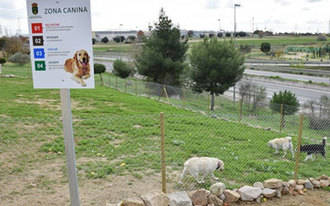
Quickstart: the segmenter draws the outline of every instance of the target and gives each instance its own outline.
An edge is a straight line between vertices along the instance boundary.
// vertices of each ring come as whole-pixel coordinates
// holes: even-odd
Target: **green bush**
[[[121,60],[115,60],[113,66],[114,69],[113,72],[116,76],[118,76],[122,78],[126,78],[129,77],[129,76],[134,74],[134,68],[132,66],[125,62]]]
[[[0,64],[5,64],[6,63],[6,59],[4,58],[0,58]]]
[[[101,64],[96,64],[98,63],[94,64],[94,74],[100,74],[105,72],[106,70],[106,69],[105,65]]]
[[[266,53],[270,52],[271,48],[271,44],[267,42],[263,42],[261,45],[260,51],[261,50],[263,53],[268,54]]]
[[[106,44],[106,43],[110,42],[109,41],[108,37],[105,37],[101,39],[101,42]]]
[[[14,63],[22,65],[26,64],[30,62],[30,58],[29,55],[21,53],[22,52],[18,52],[13,55],[9,57],[8,61]]]
[[[94,74],[99,74],[100,76],[101,84],[104,85],[104,82],[102,76],[102,72],[103,74],[106,70],[106,69],[105,65],[101,64],[96,64],[98,63],[94,64]]]
[[[291,115],[298,111],[300,105],[294,93],[292,93],[289,91],[285,90],[284,92],[280,91],[278,94],[275,92],[270,102],[270,107],[273,111],[277,112],[281,112],[281,104],[283,104],[283,109],[284,115]]]

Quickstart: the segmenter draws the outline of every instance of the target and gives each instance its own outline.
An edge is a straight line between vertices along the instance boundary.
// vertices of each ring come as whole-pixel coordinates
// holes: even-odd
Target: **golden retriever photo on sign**
[[[88,79],[90,76],[90,67],[89,60],[90,58],[87,52],[88,51],[82,50],[78,50],[80,51],[76,51],[73,58],[67,59],[65,62],[64,68],[66,72],[69,72],[73,74],[72,79],[83,86],[84,87],[86,86],[86,82],[85,84],[84,79]]]

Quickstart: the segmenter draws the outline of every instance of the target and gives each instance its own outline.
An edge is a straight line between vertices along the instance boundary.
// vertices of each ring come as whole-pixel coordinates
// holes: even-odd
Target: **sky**
[[[165,10],[166,14],[172,19],[173,23],[182,29],[191,30],[212,30],[216,31],[220,29],[227,31],[234,31],[234,10],[233,6],[235,3],[241,5],[237,10],[237,31],[250,31],[258,29],[269,30],[275,32],[320,32],[325,33],[329,32],[330,10],[330,0],[119,0],[91,0],[92,12],[92,27],[93,31],[109,30],[147,30],[149,24],[153,25],[158,19],[159,11],[162,6]],[[27,33],[26,0],[0,0],[0,24],[3,35],[8,29],[8,33],[12,35],[16,34],[19,28],[22,34]]]

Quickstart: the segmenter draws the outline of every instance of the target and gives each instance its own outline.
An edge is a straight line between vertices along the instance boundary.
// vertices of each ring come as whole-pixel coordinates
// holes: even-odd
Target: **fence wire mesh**
[[[234,101],[232,96],[224,95],[215,97],[214,111],[210,112],[210,96],[205,93],[198,94],[189,89],[166,86],[145,81],[134,79],[125,80],[105,74],[104,79],[105,85],[133,95],[144,96],[190,110],[179,110],[165,111],[165,158],[167,174],[168,192],[180,190],[190,190],[198,188],[207,188],[217,180],[205,176],[203,183],[198,183],[198,179],[188,174],[180,181],[185,162],[191,157],[213,157],[224,161],[224,171],[214,171],[215,176],[229,188],[236,188],[244,184],[250,184],[270,178],[279,178],[285,180],[294,178],[295,163],[299,126],[299,112],[304,114],[302,133],[302,149],[306,145],[315,145],[301,151],[298,178],[315,177],[324,174],[330,174],[329,153],[322,154],[322,147],[326,152],[330,146],[327,140],[324,144],[322,138],[330,136],[329,110],[325,106],[302,107],[294,114],[285,114],[286,109],[290,110],[289,106],[283,106],[283,112],[273,111],[267,101],[255,103],[246,99],[241,102],[238,90]],[[147,114],[138,111],[139,102],[135,100],[136,110],[132,111],[124,104],[117,103],[114,110],[114,100],[111,95],[107,99],[92,92],[80,93],[72,91],[73,124],[77,157],[77,166],[82,203],[103,205],[107,200],[116,203],[123,199],[153,191],[161,191],[160,119],[158,111],[149,110]],[[0,200],[3,205],[37,205],[39,200],[44,205],[58,204],[65,205],[69,200],[60,109],[59,92],[52,90],[41,90],[35,93],[28,88],[20,87],[8,93],[8,98],[14,102],[5,108],[0,107],[0,185],[1,191]],[[281,137],[292,136],[294,158],[289,150],[283,158],[284,151],[280,149],[279,154],[275,154],[275,148],[269,146],[268,141]],[[107,88],[99,88],[104,92],[112,92]],[[89,198],[93,192],[101,195]],[[48,198],[35,198],[36,193],[38,197],[47,196]],[[30,96],[23,94],[29,90]],[[311,154],[314,156],[304,161]],[[281,109],[281,104],[275,106]]]

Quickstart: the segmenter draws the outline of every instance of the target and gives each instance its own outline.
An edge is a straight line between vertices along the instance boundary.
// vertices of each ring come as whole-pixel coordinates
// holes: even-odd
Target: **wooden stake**
[[[170,103],[169,96],[168,95],[166,87],[163,87],[164,92],[168,102],[169,105]]]
[[[294,178],[297,182],[298,176],[299,165],[300,155],[300,150],[302,138],[303,124],[304,119],[304,115],[302,114],[301,113],[300,118],[299,130],[298,137],[297,149],[296,156],[296,162],[295,169]]]
[[[243,107],[242,109],[243,105],[243,99],[240,100],[239,109],[239,121],[243,120],[242,119],[242,117]]]
[[[160,114],[160,119],[161,137],[161,165],[162,183],[162,192],[165,193],[166,193],[166,171],[165,154],[165,131],[164,118],[164,114],[162,111]]]
[[[281,104],[280,113],[280,131],[281,133],[284,125],[284,117],[283,104]]]
[[[136,96],[138,96],[138,87],[137,80],[135,80],[135,84]]]

